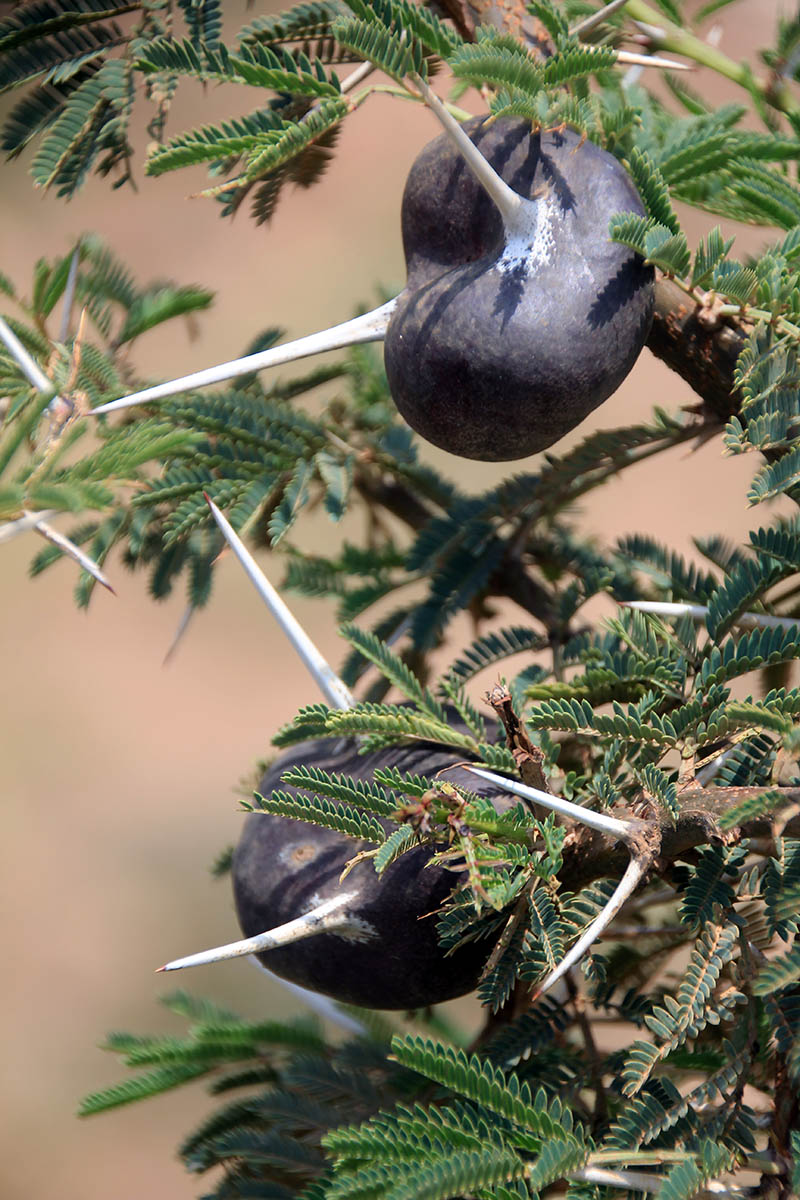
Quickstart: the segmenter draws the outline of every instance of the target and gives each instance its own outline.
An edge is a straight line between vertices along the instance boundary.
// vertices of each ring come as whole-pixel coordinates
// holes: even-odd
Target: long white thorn
[[[215,503],[206,495],[209,507],[218,526],[262,598],[295,649],[331,707],[343,710],[351,709],[357,704],[353,695],[324,658],[293,615]],[[639,825],[618,819],[572,803],[519,782],[467,764],[462,764],[466,769],[511,793],[572,818],[599,831],[628,842]]]
[[[622,606],[644,612],[670,617],[689,616],[698,621],[705,620],[709,610],[707,606],[675,602],[647,601],[620,602]],[[800,619],[776,616],[753,612],[746,612],[739,615],[733,623],[744,628],[779,628],[787,630],[800,625]]]
[[[62,318],[59,334],[59,341],[66,342],[69,332],[71,315],[77,281],[77,276],[80,260],[81,240],[79,239],[74,249],[70,262],[67,281],[65,288],[63,303]]]
[[[383,340],[390,317],[396,303],[396,298],[367,313],[331,328],[302,337],[292,342],[221,364],[136,392],[93,409],[89,415],[100,415],[151,402],[297,360],[353,345]]]
[[[48,393],[54,391],[54,384],[44,373],[28,352],[17,336],[4,319],[0,316],[0,338],[30,383],[39,391],[43,393]]]
[[[47,524],[43,519],[39,519],[34,526],[35,531],[75,561],[99,583],[114,595],[116,595],[114,588],[100,568],[89,555],[67,537]],[[42,514],[29,514],[40,518]]]
[[[216,504],[206,496],[212,514],[223,535],[241,563],[260,595],[299,655],[331,707],[343,710],[351,709],[357,704],[353,695],[324,658],[266,577]],[[572,803],[519,782],[464,763],[464,768],[511,793],[572,818],[594,829],[627,842],[639,826],[635,823],[621,820]]]
[[[658,68],[675,71],[690,71],[694,69],[692,65],[654,55],[649,55],[626,51],[617,51],[617,59],[619,63],[643,67]]]
[[[627,1190],[646,1192],[657,1194],[661,1191],[665,1177],[650,1173],[628,1170],[614,1170],[590,1165],[570,1173],[568,1178]],[[718,1196],[726,1200],[736,1200],[748,1194],[740,1189],[732,1190],[720,1180],[706,1180],[697,1196]]]
[[[717,755],[705,766],[696,771],[695,778],[695,782],[704,787],[711,781],[727,760],[733,753],[737,749],[737,745],[732,745]]]
[[[43,510],[39,512],[27,512],[19,518],[0,524],[0,544],[12,540],[16,537],[35,528],[39,522],[56,514],[56,510]]]
[[[323,657],[256,562],[223,514],[210,498],[206,496],[211,512],[226,541],[235,554],[251,581],[319,687],[330,707],[343,710],[354,707],[356,702],[350,691]]]
[[[609,925],[622,906],[635,890],[646,873],[648,866],[646,862],[637,858],[631,858],[625,872],[610,899],[597,917],[573,946],[562,961],[533,992],[532,1000],[536,1000],[553,986],[570,968],[578,963],[588,949],[599,937]]]
[[[662,1185],[664,1178],[653,1174],[627,1170],[614,1170],[590,1166],[570,1173],[569,1180],[578,1180],[623,1189],[657,1193]]]
[[[162,665],[166,667],[175,654],[197,610],[196,606],[190,603],[185,609],[182,615],[172,640],[164,657]]]
[[[509,186],[491,166],[460,125],[451,114],[439,98],[420,76],[413,75],[412,79],[426,103],[437,118],[448,136],[460,153],[477,180],[494,202],[500,213],[505,226],[513,227],[525,202],[523,198]]]
[[[322,903],[302,916],[261,934],[171,961],[158,969],[159,973],[204,965],[239,957],[245,957],[291,944],[320,933],[331,932],[354,926],[352,915],[342,909],[358,896],[356,892],[347,892]]]
[[[505,777],[467,763],[459,763],[460,767],[522,798],[574,819],[594,829],[622,840],[627,843],[638,826],[631,822],[621,820],[578,805],[525,784]]]
[[[287,990],[299,1001],[305,1004],[316,1014],[329,1021],[350,1035],[359,1036],[367,1032],[366,1027],[348,1013],[342,1011],[337,1003],[329,997],[319,994],[283,978],[271,971],[258,958],[253,958],[253,964],[274,982]]]
[[[595,28],[604,22],[607,18],[626,4],[629,0],[611,0],[605,6],[585,18],[570,28],[569,32],[571,35],[579,37]]]

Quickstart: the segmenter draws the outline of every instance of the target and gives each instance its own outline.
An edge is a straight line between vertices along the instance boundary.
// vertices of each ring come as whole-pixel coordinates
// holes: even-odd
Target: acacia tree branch
[[[738,410],[739,404],[733,394],[734,369],[746,337],[746,328],[731,318],[721,318],[699,303],[694,304],[684,291],[672,280],[661,278],[656,282],[654,319],[647,345],[652,353],[683,378],[701,399],[703,415],[714,422],[724,423]]]
[[[766,813],[745,821],[739,826],[723,831],[721,820],[745,800],[768,792],[779,794],[786,806],[800,803],[800,787],[690,787],[678,793],[677,800],[680,811],[674,823],[664,814],[656,817],[660,827],[660,847],[655,867],[656,873],[664,877],[672,863],[701,846],[722,841],[736,843],[745,838],[769,836],[773,833],[773,813]],[[629,855],[622,844],[615,845],[590,829],[583,827],[571,829],[564,842],[564,864],[560,876],[565,886],[575,890],[603,876],[615,876],[625,869]],[[791,815],[782,833],[788,837],[800,837],[800,815]]]

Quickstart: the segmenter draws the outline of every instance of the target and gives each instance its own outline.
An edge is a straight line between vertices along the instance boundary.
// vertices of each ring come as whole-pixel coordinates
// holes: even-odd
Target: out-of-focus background
[[[0,548],[0,680],[0,806],[4,829],[0,886],[4,928],[2,1007],[3,1112],[0,1121],[0,1195],[6,1200],[185,1199],[203,1193],[203,1181],[186,1175],[174,1155],[177,1142],[210,1107],[199,1086],[85,1122],[73,1117],[80,1095],[122,1078],[122,1069],[96,1046],[108,1029],[181,1032],[181,1024],[158,1007],[157,998],[175,984],[152,970],[166,959],[237,937],[227,881],[213,883],[207,868],[241,828],[234,786],[267,751],[274,730],[317,696],[232,560],[221,565],[211,605],[195,621],[171,664],[162,663],[183,610],[183,595],[157,605],[147,595],[146,580],[110,563],[117,598],[98,589],[87,614],[73,603],[74,566],[66,561],[32,582],[26,570],[39,545],[32,534]],[[258,331],[277,323],[296,336],[348,318],[360,302],[373,303],[376,284],[397,285],[405,278],[398,223],[402,186],[414,155],[437,131],[429,112],[384,95],[374,99],[348,120],[333,164],[322,184],[284,197],[271,226],[258,228],[245,215],[223,222],[213,201],[187,198],[206,183],[203,168],[149,181],[139,169],[136,192],[92,180],[69,205],[34,191],[26,172],[29,155],[2,168],[2,270],[28,289],[35,259],[63,253],[81,231],[98,231],[144,282],[160,276],[212,286],[218,295],[212,311],[198,319],[195,341],[185,332],[143,337],[133,354],[143,375],[169,377],[238,355]],[[717,531],[738,539],[749,526],[745,495],[751,463],[722,459],[718,441],[692,452],[684,449],[631,472],[593,496],[579,519],[601,539],[610,540],[622,532],[647,531],[689,552],[691,534]],[[234,962],[176,977],[180,984],[254,1017],[296,1012],[296,1002],[244,962]],[[655,402],[671,410],[693,401],[686,386],[645,352],[623,388],[582,427],[580,434],[647,416]],[[720,45],[734,59],[749,57],[769,37],[780,8],[777,0],[742,0],[719,17]],[[172,112],[170,133],[252,107],[252,93],[183,88]],[[334,664],[344,656],[327,606],[294,599],[292,606]],[[480,490],[502,475],[502,467],[468,463],[431,451],[469,489]],[[284,4],[227,3],[227,29]],[[329,543],[338,533],[320,520],[303,538]],[[738,228],[738,250],[757,249],[763,235]],[[716,223],[695,215],[687,222],[692,235]],[[733,94],[714,80],[713,93],[720,102]],[[282,566],[267,558],[266,570],[277,581]],[[138,147],[146,144],[143,112]]]

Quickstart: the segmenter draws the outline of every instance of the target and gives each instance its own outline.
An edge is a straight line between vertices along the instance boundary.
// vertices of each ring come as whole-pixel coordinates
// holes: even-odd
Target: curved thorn
[[[708,606],[685,603],[653,601],[630,601],[621,602],[621,606],[643,612],[670,617],[690,616],[696,620],[705,620],[709,611]],[[790,618],[752,612],[741,613],[733,623],[744,628],[779,628],[788,630],[800,624],[797,618]]]
[[[330,707],[343,710],[353,708],[356,702],[349,690],[321,654],[258,565],[220,510],[206,493],[206,499],[212,514],[225,539],[237,557],[251,581],[319,687]]]
[[[631,896],[648,870],[648,861],[632,857],[617,887],[606,905],[573,946],[562,961],[535,990],[531,998],[532,1002],[536,1000],[556,983],[573,966],[577,964],[586,951],[608,926],[627,899]]]
[[[476,179],[496,205],[506,226],[514,226],[525,200],[509,186],[491,166],[460,125],[450,113],[440,99],[419,75],[411,75],[413,82],[472,172]]]
[[[147,403],[293,361],[348,346],[383,340],[397,297],[367,313],[330,328],[260,352],[214,366],[165,383],[153,386],[94,408],[88,415],[102,415],[136,405]]]
[[[460,767],[487,780],[520,797],[574,819],[590,827],[620,839],[627,843],[638,827],[636,823],[618,819],[575,804],[520,782],[465,763],[459,763]]]
[[[341,909],[357,897],[357,892],[348,892],[323,902],[300,917],[258,935],[171,961],[158,969],[159,972],[177,970],[255,954],[290,944],[323,932],[330,932],[353,925],[353,917]]]

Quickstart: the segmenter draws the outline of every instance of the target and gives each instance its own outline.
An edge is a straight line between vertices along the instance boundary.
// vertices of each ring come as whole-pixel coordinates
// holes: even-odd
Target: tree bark
[[[738,402],[734,395],[734,369],[748,332],[741,324],[715,315],[713,311],[693,302],[672,280],[661,278],[656,285],[656,301],[653,325],[646,344],[652,353],[683,378],[701,399],[700,411],[709,420],[724,424],[738,409]]]

